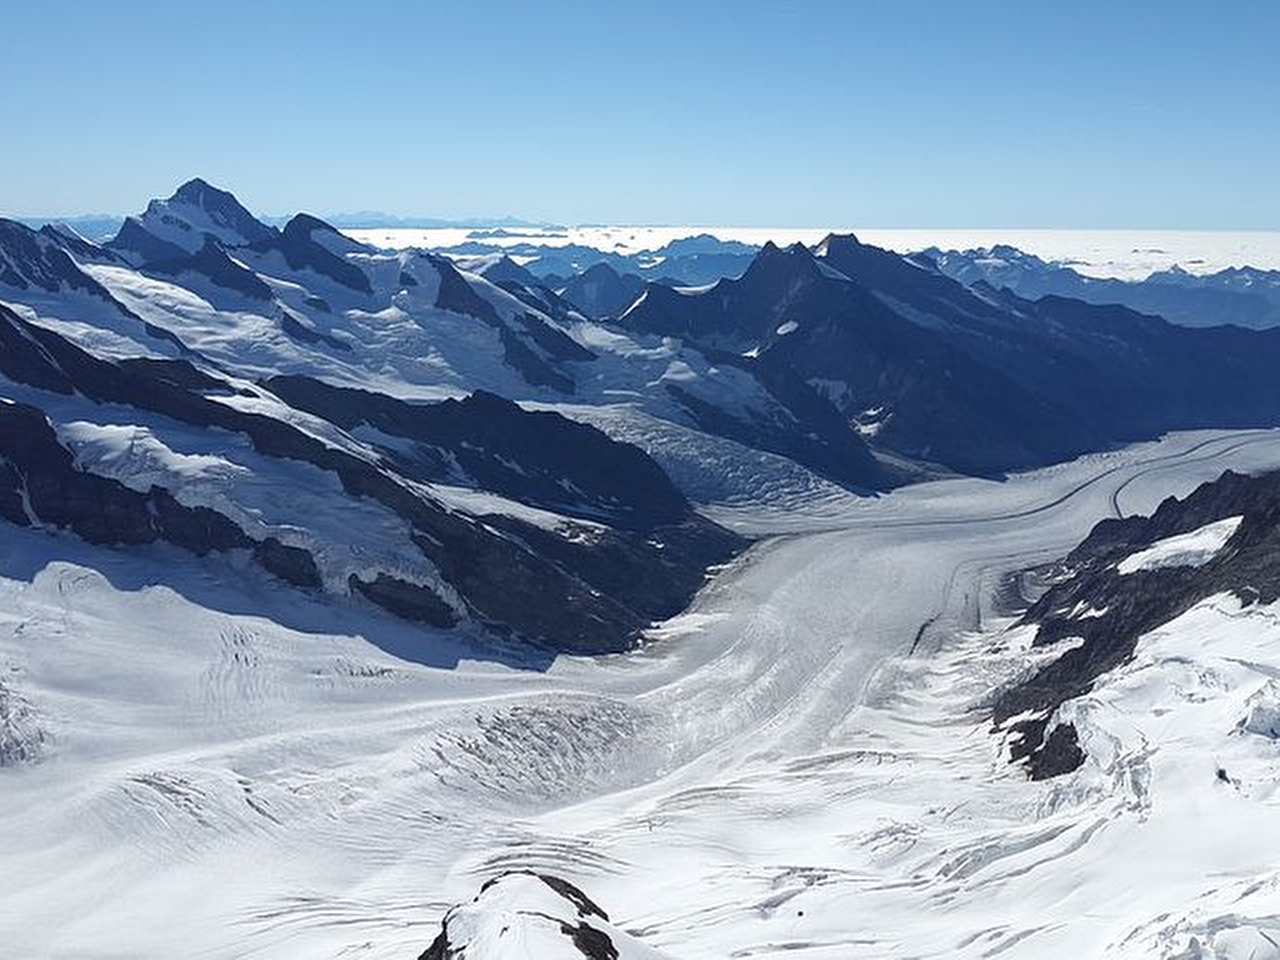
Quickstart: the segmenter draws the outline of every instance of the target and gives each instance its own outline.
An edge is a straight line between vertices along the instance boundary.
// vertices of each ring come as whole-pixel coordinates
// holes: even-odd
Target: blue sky
[[[70,1],[5,4],[0,65],[0,212],[16,215],[130,212],[196,174],[234,191],[253,210],[269,214],[366,210],[439,217],[514,215],[551,221],[812,226],[1280,229],[1280,7],[1272,0],[1253,2],[958,2],[861,0],[792,2],[507,2],[220,2]]]

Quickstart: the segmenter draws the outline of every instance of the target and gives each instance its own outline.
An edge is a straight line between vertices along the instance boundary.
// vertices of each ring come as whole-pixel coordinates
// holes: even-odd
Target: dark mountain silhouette
[[[1050,297],[1031,303],[1006,292],[969,289],[929,266],[845,237],[832,236],[813,253],[798,244],[785,250],[767,244],[741,279],[723,280],[702,293],[678,292],[653,284],[620,321],[632,329],[675,336],[749,366],[776,391],[781,382],[816,390],[886,450],[968,472],[992,474],[1057,461],[1112,444],[1152,437],[1170,429],[1267,425],[1280,421],[1280,383],[1269,373],[1280,359],[1280,332],[1230,329],[1190,330],[1124,309]]]

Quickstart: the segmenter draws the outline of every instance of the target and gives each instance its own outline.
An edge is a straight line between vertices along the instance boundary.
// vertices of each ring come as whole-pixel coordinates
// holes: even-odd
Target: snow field
[[[1232,469],[1280,466],[1276,432],[1186,434],[998,482],[944,480],[865,500],[778,481],[776,500],[754,512],[740,499],[707,508],[773,535],[712,581],[688,613],[658,628],[638,652],[592,660],[561,656],[547,670],[522,669],[521,654],[402,624],[359,603],[282,592],[249,569],[158,548],[123,554],[39,531],[8,529],[0,543],[0,674],[48,735],[41,761],[1,770],[0,820],[7,828],[0,869],[23,882],[0,889],[6,940],[15,956],[151,957],[171,953],[175,924],[204,957],[416,957],[434,937],[443,913],[506,868],[544,869],[579,884],[634,938],[673,957],[1069,957],[1184,950],[1191,934],[1221,950],[1251,944],[1278,884],[1259,864],[1280,862],[1258,830],[1272,800],[1262,789],[1269,738],[1243,729],[1267,725],[1266,670],[1280,670],[1264,643],[1233,654],[1226,633],[1205,662],[1228,680],[1202,683],[1174,712],[1224,696],[1196,748],[1154,753],[1145,818],[1135,785],[1143,748],[1124,724],[1164,722],[1144,735],[1187,737],[1205,715],[1154,717],[1147,694],[1118,694],[1090,712],[1125,762],[1036,785],[1011,768],[981,711],[994,685],[1027,669],[1026,638],[1002,631],[990,598],[1005,572],[1061,555],[1113,509],[1142,509]],[[1203,836],[1158,865],[1171,893],[1134,892],[1168,834],[1240,814],[1218,847]],[[1224,784],[1195,757],[1208,752],[1243,786]],[[1263,612],[1214,607],[1240,625]],[[1250,859],[1239,858],[1246,829],[1256,836]]]

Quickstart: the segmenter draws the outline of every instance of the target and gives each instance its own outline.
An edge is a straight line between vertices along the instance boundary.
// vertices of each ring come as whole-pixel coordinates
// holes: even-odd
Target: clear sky
[[[6,2],[0,20],[0,212],[18,216],[132,212],[196,174],[231,190],[257,213],[381,211],[404,215],[451,217],[512,215],[561,222],[756,224],[804,226],[1280,229],[1280,2],[1150,0],[978,2],[974,0],[794,0],[790,2],[495,0],[436,2],[113,0]]]

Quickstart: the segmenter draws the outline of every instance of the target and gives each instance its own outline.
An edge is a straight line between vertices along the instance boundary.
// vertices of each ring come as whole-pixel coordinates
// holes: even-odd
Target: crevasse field
[[[1280,467],[1280,431],[1183,434],[997,482],[950,479],[861,500],[799,474],[691,447],[695,439],[637,421],[610,425],[647,446],[719,522],[767,538],[714,579],[686,614],[655,628],[640,652],[597,659],[560,658],[546,671],[521,668],[518,649],[497,650],[442,633],[435,664],[411,664],[386,653],[414,628],[351,607],[279,593],[252,572],[159,549],[123,554],[44,532],[6,529],[0,543],[0,655],[10,739],[47,753],[43,762],[6,771],[0,798],[0,931],[10,957],[416,957],[434,937],[442,914],[504,868],[535,867],[573,880],[609,911],[615,924],[669,958],[1136,957],[1171,955],[1191,939],[1226,957],[1273,956],[1280,911],[1279,755],[1268,738],[1240,736],[1239,723],[1265,722],[1280,676],[1280,612],[1215,597],[1140,643],[1135,660],[1063,710],[1073,716],[1090,759],[1080,772],[1038,784],[1005,763],[1003,742],[981,713],[994,688],[1043,656],[998,602],[1006,573],[1064,555],[1102,516],[1145,512],[1223,471]]]

